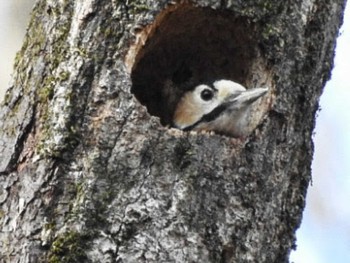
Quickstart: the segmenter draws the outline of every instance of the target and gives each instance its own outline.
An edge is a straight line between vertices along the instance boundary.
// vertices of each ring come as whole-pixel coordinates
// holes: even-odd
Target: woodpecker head
[[[207,85],[203,84],[195,87],[194,90],[186,92],[177,105],[175,111],[173,122],[176,127],[183,130],[202,130],[213,131],[237,137],[245,135],[248,123],[247,116],[248,110],[253,103],[267,92],[268,88],[259,88],[247,90],[241,85],[232,81],[226,80],[214,81],[213,85]]]

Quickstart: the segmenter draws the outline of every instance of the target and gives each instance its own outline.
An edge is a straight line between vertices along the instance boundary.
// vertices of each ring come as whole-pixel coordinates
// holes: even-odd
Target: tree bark
[[[0,199],[1,209],[0,262],[288,262],[289,253],[295,246],[295,232],[301,221],[307,188],[311,177],[310,169],[313,152],[312,134],[320,95],[331,71],[336,37],[341,23],[345,0],[326,1],[322,0],[285,2],[273,0],[249,1],[216,1],[204,0],[175,2],[146,0],[124,1],[83,0],[51,1],[38,0],[35,6],[23,47],[16,59],[13,80],[0,110]],[[251,114],[253,131],[248,137],[236,139],[215,134],[183,132],[169,128],[174,107],[184,91],[183,85],[218,78],[229,78],[251,87],[264,85],[269,87],[269,93]]]

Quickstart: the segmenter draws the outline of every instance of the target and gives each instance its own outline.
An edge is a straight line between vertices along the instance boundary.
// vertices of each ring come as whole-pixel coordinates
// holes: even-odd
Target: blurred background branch
[[[33,0],[13,0],[11,1],[0,1],[0,47],[1,52],[0,69],[0,97],[2,101],[6,88],[7,90],[11,75],[13,67],[13,64],[16,52],[20,49],[29,19],[29,15],[35,1]]]

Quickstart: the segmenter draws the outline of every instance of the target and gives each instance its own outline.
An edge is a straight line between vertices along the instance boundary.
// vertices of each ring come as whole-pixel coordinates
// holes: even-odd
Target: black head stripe
[[[209,122],[214,120],[223,112],[227,109],[228,105],[229,104],[223,103],[225,104],[222,104],[213,109],[210,113],[203,115],[198,121],[191,125],[184,128],[183,130],[185,131],[189,131],[193,129],[197,126],[202,123]]]
[[[210,84],[205,84],[208,86],[213,90],[217,92],[218,91],[217,87],[216,89],[212,83]]]

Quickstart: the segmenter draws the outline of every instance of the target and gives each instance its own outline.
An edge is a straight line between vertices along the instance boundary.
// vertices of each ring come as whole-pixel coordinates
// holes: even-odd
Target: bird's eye
[[[209,89],[204,89],[201,93],[201,97],[204,101],[208,101],[212,99],[214,95],[213,91]]]

